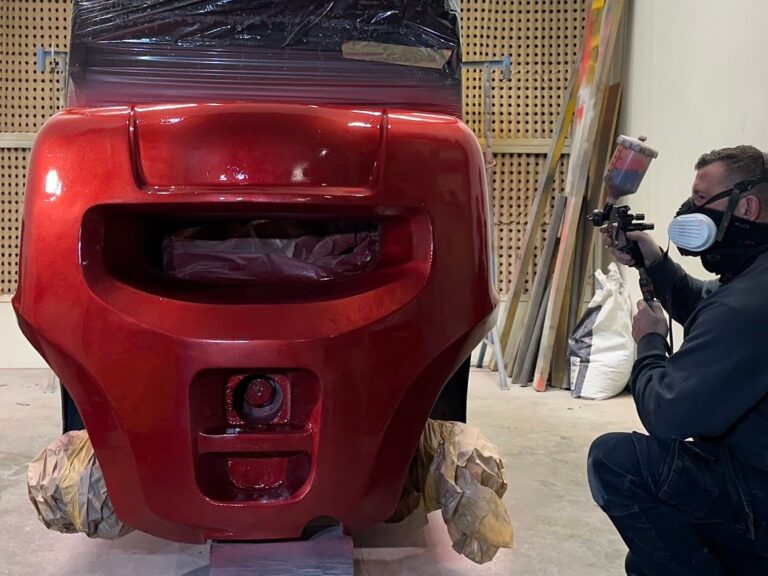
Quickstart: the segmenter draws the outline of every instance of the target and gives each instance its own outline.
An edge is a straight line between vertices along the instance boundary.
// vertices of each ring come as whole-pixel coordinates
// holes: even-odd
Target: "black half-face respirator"
[[[736,273],[750,265],[756,256],[768,248],[768,224],[751,221],[734,215],[734,211],[740,199],[758,185],[768,181],[768,154],[764,153],[764,165],[763,174],[759,177],[738,182],[731,188],[714,195],[702,204],[697,206],[691,197],[681,205],[669,226],[668,231],[669,238],[678,248],[682,256],[699,256],[705,269],[716,274]],[[706,206],[727,197],[728,203],[724,212]]]

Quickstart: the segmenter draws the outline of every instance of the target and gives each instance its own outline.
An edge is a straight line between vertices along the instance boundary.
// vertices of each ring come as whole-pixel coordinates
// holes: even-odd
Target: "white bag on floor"
[[[607,276],[599,270],[595,273],[597,290],[587,309],[569,338],[570,386],[574,397],[600,400],[610,398],[622,392],[629,380],[635,356],[635,346],[632,336],[632,301],[616,265],[611,262]]]

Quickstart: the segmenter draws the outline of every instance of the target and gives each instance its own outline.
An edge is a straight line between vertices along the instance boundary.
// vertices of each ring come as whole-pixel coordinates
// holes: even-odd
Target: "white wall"
[[[8,297],[0,296],[0,369],[7,368],[39,368],[46,367],[45,363],[24,337],[18,327],[17,321]]]
[[[680,204],[689,195],[694,175],[693,165],[701,154],[715,148],[749,143],[763,149],[768,149],[768,77],[765,60],[768,55],[768,34],[764,31],[768,18],[768,3],[763,0],[632,0],[629,5],[629,24],[624,55],[624,97],[621,120],[621,133],[647,136],[650,144],[659,150],[659,156],[652,165],[638,193],[627,201],[635,210],[645,212],[647,220],[657,225],[653,234],[662,248],[667,245],[666,227]],[[708,277],[696,258],[682,258],[673,246],[669,254],[690,273],[702,277]],[[631,286],[636,287],[635,271],[625,271]]]

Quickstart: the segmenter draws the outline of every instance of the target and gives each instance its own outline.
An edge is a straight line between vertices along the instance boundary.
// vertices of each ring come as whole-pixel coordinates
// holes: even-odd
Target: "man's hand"
[[[632,240],[637,242],[644,259],[646,268],[662,258],[662,250],[648,234],[644,232],[634,231],[625,234],[627,240]],[[614,259],[618,262],[625,265],[630,266],[634,266],[634,259],[628,254],[620,250],[621,246],[616,246],[614,239],[614,231],[610,224],[606,224],[600,228],[603,244],[607,248],[609,248]]]
[[[637,304],[637,313],[633,319],[632,334],[633,338],[637,344],[647,333],[657,333],[666,338],[668,331],[668,324],[661,305],[657,302],[652,302],[650,306],[642,299]]]

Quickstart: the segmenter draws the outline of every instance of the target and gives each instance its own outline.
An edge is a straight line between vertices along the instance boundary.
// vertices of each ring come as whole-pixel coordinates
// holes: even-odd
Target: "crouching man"
[[[627,238],[638,242],[659,303],[640,302],[632,328],[638,351],[629,386],[646,433],[612,433],[599,437],[591,446],[588,461],[588,480],[594,500],[612,521],[629,549],[625,568],[630,576],[717,575],[768,575],[768,159],[752,145],[714,150],[698,159],[691,197],[684,202],[670,227],[670,237],[683,255],[699,256],[705,268],[720,278],[706,282],[689,276],[643,232],[627,233]],[[662,308],[684,327],[684,340],[678,351],[670,355],[666,350],[667,324]],[[611,234],[605,229],[602,237],[618,262],[631,265],[632,259],[613,245]]]

